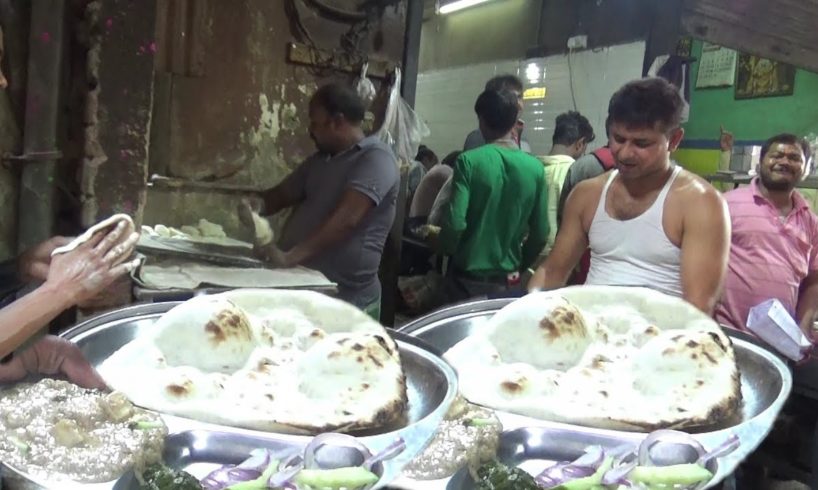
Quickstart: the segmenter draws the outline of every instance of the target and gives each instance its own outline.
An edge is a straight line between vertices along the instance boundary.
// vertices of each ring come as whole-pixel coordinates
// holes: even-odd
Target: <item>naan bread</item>
[[[197,297],[176,307],[161,317],[148,333],[127,344],[100,365],[99,372],[110,387],[123,393],[136,405],[162,412],[214,423],[252,429],[291,433],[314,433],[375,428],[395,422],[403,416],[407,402],[406,385],[397,346],[383,327],[352,306],[317,293],[302,291],[264,290],[238,290],[217,295]]]
[[[610,429],[650,431],[660,428],[687,428],[714,424],[737,413],[741,398],[739,374],[732,345],[714,321],[684,301],[642,288],[583,286],[531,294],[506,306],[491,319],[488,325],[451,348],[444,356],[458,370],[461,392],[471,402],[497,409],[544,419]]]

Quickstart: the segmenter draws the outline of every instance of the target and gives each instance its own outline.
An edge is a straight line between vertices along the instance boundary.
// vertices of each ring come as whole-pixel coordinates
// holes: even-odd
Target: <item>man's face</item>
[[[622,179],[638,179],[666,169],[669,161],[669,154],[676,149],[681,141],[684,133],[682,129],[678,128],[668,131],[661,130],[658,124],[652,128],[630,128],[623,124],[612,122],[609,131],[609,146],[615,160],[616,167]]]
[[[320,104],[311,103],[309,107],[309,117],[310,121],[309,130],[310,136],[319,151],[325,153],[334,154],[337,149],[337,123]]]
[[[777,191],[791,191],[802,178],[806,170],[805,156],[800,146],[786,143],[773,143],[760,163],[760,178],[762,183],[767,189]]]

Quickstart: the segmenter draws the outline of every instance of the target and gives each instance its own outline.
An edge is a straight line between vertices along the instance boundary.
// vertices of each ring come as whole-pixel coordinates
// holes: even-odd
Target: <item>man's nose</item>
[[[632,149],[631,145],[627,142],[619,144],[615,152],[617,159],[622,160],[626,159],[632,155]]]
[[[0,89],[6,89],[8,85],[8,81],[7,80],[2,72],[0,72]]]

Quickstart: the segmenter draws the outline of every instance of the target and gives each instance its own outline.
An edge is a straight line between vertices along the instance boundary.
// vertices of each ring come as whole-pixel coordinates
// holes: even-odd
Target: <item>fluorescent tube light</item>
[[[440,14],[446,14],[460,10],[480,4],[490,0],[455,0],[446,3],[442,3],[439,10]]]

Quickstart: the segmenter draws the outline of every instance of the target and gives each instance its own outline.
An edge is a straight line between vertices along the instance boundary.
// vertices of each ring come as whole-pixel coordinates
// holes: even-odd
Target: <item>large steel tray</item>
[[[381,482],[386,483],[395,478],[403,467],[426,445],[441,421],[457,392],[457,379],[453,369],[436,354],[425,348],[423,342],[400,333],[392,331],[399,348],[404,370],[406,374],[409,409],[406,420],[400,424],[380,430],[355,434],[374,452],[380,451],[400,436],[406,443],[406,449],[400,455],[384,464]],[[168,302],[138,305],[122,309],[93,318],[63,333],[63,337],[76,343],[92,365],[96,366],[128,342],[150,329],[158,318],[180,302]],[[172,442],[182,433],[193,431],[197,434],[218,433],[235,438],[233,449],[249,440],[256,441],[270,447],[279,444],[289,444],[300,447],[304,447],[311,437],[272,433],[221,426],[170,415],[162,414],[171,435],[168,440]],[[215,464],[234,464],[235,454],[222,461],[217,458],[207,462]],[[113,487],[115,482],[93,485],[94,490],[100,490]],[[25,480],[28,476],[9,468],[5,468]],[[38,482],[40,487],[50,487],[47,482]],[[87,488],[85,484],[75,488]]]
[[[707,448],[712,448],[724,441],[732,432],[742,440],[740,449],[719,460],[719,467],[711,486],[716,484],[735,470],[739,463],[758,447],[769,432],[792,388],[792,379],[790,371],[780,359],[763,348],[746,341],[734,338],[733,342],[741,375],[741,387],[743,402],[740,418],[728,421],[718,426],[705,428],[692,434]],[[514,299],[495,299],[460,304],[440,310],[403,326],[400,331],[419,338],[444,352],[485,324],[495,312],[510,303]],[[639,443],[646,435],[642,433],[606,430],[540,420],[502,412],[497,412],[506,432],[525,427],[538,427],[552,430],[551,435],[567,446],[595,438],[612,438],[617,441]],[[415,488],[443,488],[456,489],[469,487],[460,485],[454,480],[438,480],[433,487],[419,482],[399,482],[401,486]]]

